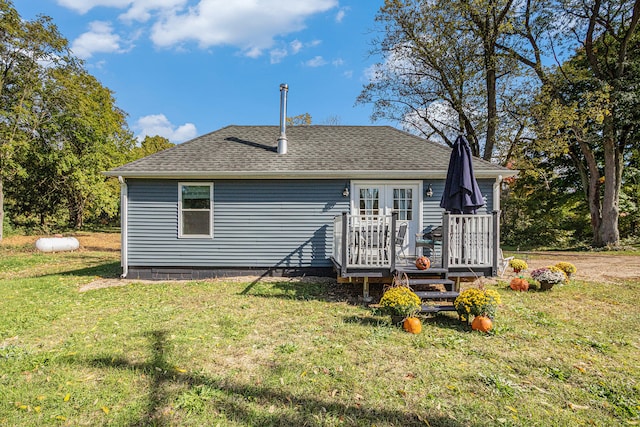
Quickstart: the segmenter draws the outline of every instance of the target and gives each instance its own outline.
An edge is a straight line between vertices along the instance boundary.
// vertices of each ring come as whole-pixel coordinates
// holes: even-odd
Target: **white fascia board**
[[[280,171],[276,172],[254,171],[226,171],[222,172],[188,171],[163,172],[155,171],[133,171],[129,172],[119,171],[109,171],[103,173],[107,176],[122,176],[128,178],[180,179],[270,179],[446,179],[447,170],[399,170],[381,170],[351,171],[336,170],[326,171],[304,171]],[[495,178],[499,176],[516,176],[519,171],[507,170],[484,170],[475,172],[476,178]]]

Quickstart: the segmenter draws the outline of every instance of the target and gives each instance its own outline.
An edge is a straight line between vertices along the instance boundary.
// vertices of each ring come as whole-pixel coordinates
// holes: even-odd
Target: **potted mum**
[[[509,265],[513,270],[516,274],[528,268],[528,263],[527,265],[526,261],[519,259],[515,258],[509,261]]]
[[[454,306],[459,315],[461,321],[470,322],[471,316],[475,316],[471,323],[472,330],[479,330],[483,332],[487,332],[492,329],[492,322],[494,317],[501,302],[500,294],[496,291],[490,289],[470,288],[464,291],[458,296],[454,302]]]
[[[577,269],[575,265],[569,262],[559,262],[554,266],[556,267],[563,271],[567,276],[567,278],[571,278],[571,277],[577,270]]]
[[[537,281],[540,285],[540,290],[549,290],[556,284],[562,283],[567,280],[567,276],[564,271],[554,265],[549,267],[545,267],[534,270],[531,273],[531,277]]]
[[[422,303],[419,297],[407,286],[394,286],[385,291],[380,301],[380,305],[384,312],[390,315],[394,324],[397,324],[406,320],[414,315],[421,310]]]

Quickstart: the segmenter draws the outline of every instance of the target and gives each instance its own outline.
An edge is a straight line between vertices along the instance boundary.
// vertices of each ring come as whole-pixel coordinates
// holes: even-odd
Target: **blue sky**
[[[118,106],[128,113],[129,126],[136,136],[160,134],[177,143],[231,124],[277,125],[279,120],[279,84],[289,84],[288,116],[310,113],[314,124],[324,124],[335,117],[341,125],[370,125],[371,106],[353,106],[376,59],[369,56],[375,23],[374,17],[384,0],[14,0],[14,5],[23,18],[32,19],[39,14],[49,15],[69,42],[74,53],[85,60],[86,69],[115,93]]]

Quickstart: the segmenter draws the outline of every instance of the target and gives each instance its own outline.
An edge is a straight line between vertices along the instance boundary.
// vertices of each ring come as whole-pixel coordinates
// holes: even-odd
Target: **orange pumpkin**
[[[422,256],[417,258],[415,263],[416,267],[420,270],[426,270],[430,268],[430,263],[431,265],[429,258],[425,256]]]
[[[492,329],[492,321],[489,317],[485,316],[476,316],[473,321],[471,325],[472,329],[486,333]]]
[[[524,291],[522,292],[528,291],[529,287],[529,282],[523,278],[516,277],[511,280],[509,285],[512,290],[519,291]]]
[[[408,332],[414,334],[419,334],[421,331],[422,327],[420,319],[419,319],[415,317],[409,317],[404,320],[403,325],[403,329]]]

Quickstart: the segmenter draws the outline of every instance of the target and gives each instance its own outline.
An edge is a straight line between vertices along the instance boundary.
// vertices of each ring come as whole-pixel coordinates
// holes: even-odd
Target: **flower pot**
[[[539,281],[540,285],[540,290],[546,291],[552,289],[552,288],[554,285],[554,283],[553,282],[543,281]]]

